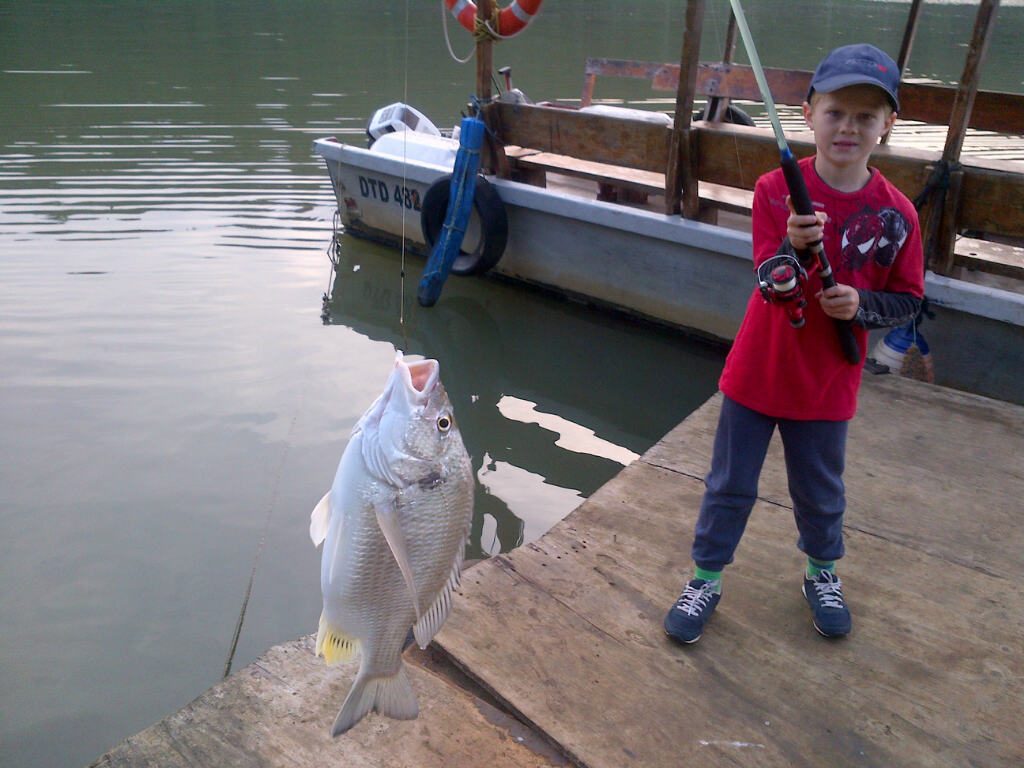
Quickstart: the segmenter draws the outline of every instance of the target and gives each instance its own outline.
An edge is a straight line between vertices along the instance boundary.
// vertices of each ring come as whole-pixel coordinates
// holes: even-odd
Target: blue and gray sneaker
[[[837,638],[847,635],[851,630],[851,616],[843,598],[841,580],[832,572],[824,570],[816,578],[810,578],[805,574],[803,585],[803,593],[813,613],[813,623],[816,630],[824,637]]]
[[[676,602],[666,615],[663,623],[666,634],[678,642],[686,644],[694,643],[700,639],[705,624],[714,611],[721,597],[719,580],[711,581],[700,579],[694,579],[689,582]]]

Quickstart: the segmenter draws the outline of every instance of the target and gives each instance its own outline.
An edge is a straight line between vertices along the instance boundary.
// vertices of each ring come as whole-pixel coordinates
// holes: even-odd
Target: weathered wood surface
[[[530,148],[638,169],[664,172],[667,167],[672,130],[666,126],[634,120],[607,117],[602,115],[552,107],[494,102],[484,109],[493,121],[499,138],[504,144]]]
[[[403,722],[372,716],[341,738],[331,739],[330,730],[358,664],[329,669],[313,654],[314,640],[311,636],[276,647],[175,714],[123,742],[94,762],[90,768],[261,768],[265,766],[376,768],[483,766],[490,768],[530,768],[567,765],[565,760],[513,718],[458,686],[459,675],[442,671],[429,655],[414,650],[406,653],[411,680],[419,698],[420,714],[418,720]]]
[[[608,183],[654,195],[665,194],[665,176],[661,173],[632,169],[574,158],[569,156],[531,150],[515,147],[510,154],[518,168],[558,173],[602,183]],[[738,213],[749,213],[752,205],[753,192],[706,182],[698,182],[698,194],[702,203]]]
[[[663,173],[667,166],[672,132],[669,127],[633,120],[542,106],[495,103],[485,109],[502,143],[635,169]],[[752,190],[759,176],[778,166],[778,147],[773,134],[765,129],[727,124],[715,124],[701,121],[690,128],[697,179],[722,185]],[[974,158],[962,165],[964,175],[957,227],[1013,237],[1024,237],[1024,174],[1019,163],[990,163]],[[876,148],[869,162],[912,199],[923,189],[934,164],[941,160],[941,153],[887,145]],[[789,144],[795,156],[803,157],[814,153],[813,136],[805,131],[789,135]]]
[[[456,663],[584,766],[705,766],[1006,766],[1024,764],[1024,746],[1015,729],[1024,713],[1024,594],[1021,590],[1024,409],[904,380],[869,378],[862,391],[861,411],[851,427],[846,478],[848,492],[847,557],[839,566],[854,615],[854,631],[845,641],[826,641],[815,633],[799,587],[803,556],[798,552],[778,443],[772,445],[761,484],[761,496],[733,566],[727,570],[723,601],[699,645],[682,649],[665,639],[660,622],[691,569],[688,549],[699,504],[720,400],[715,397],[539,541],[485,562],[468,574],[454,612],[436,641]]]
[[[1015,730],[1024,713],[1024,577],[1022,509],[1024,494],[1024,408],[891,377],[868,377],[862,390],[860,412],[851,427],[846,478],[848,491],[847,556],[839,566],[854,615],[854,632],[844,641],[825,641],[813,629],[799,586],[804,559],[797,549],[779,443],[773,441],[762,477],[760,496],[735,562],[727,571],[723,601],[700,643],[684,649],[665,639],[660,621],[691,571],[688,548],[707,470],[721,396],[713,398],[540,540],[480,564],[467,572],[453,613],[435,643],[472,681],[430,653],[406,653],[421,708],[419,720],[401,723],[373,715],[340,739],[330,739],[329,728],[354,676],[354,665],[329,670],[314,656],[311,636],[275,648],[174,715],[125,741],[93,764],[97,768],[152,766],[485,766],[495,768],[576,764],[583,766],[772,766],[1007,766],[1024,764],[1024,744]]]
[[[589,58],[585,64],[585,85],[581,102],[584,106],[592,102],[596,78],[600,76],[650,80],[653,91],[670,92],[678,89],[680,69],[679,64],[596,58]],[[696,93],[707,98],[726,97],[732,99],[760,102],[762,97],[751,66],[724,62],[700,62],[695,87]],[[942,125],[951,125],[958,88],[939,84],[900,82],[900,118]],[[968,125],[973,129],[1019,134],[1024,118],[1024,94],[993,91],[978,91],[974,108],[970,114]],[[806,99],[813,73],[809,71],[769,68],[765,69],[766,80],[777,104],[800,105]]]

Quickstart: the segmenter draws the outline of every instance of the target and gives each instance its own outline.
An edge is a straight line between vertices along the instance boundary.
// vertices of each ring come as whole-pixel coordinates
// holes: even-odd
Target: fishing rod
[[[798,215],[814,215],[814,209],[802,174],[797,161],[789,147],[776,110],[775,104],[739,0],[729,0],[750,61],[751,66],[771,122],[780,152],[780,162],[793,206]],[[849,364],[860,363],[861,355],[849,320],[834,319],[843,353]],[[818,262],[821,281],[824,289],[835,286],[836,282],[821,240],[809,244],[808,249]]]

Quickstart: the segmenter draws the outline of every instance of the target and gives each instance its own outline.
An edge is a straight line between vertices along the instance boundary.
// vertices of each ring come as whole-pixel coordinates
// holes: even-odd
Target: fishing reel
[[[766,260],[757,269],[758,288],[765,301],[782,306],[785,310],[792,328],[801,328],[805,325],[804,308],[808,305],[803,291],[808,275],[798,259],[786,254],[780,254]]]

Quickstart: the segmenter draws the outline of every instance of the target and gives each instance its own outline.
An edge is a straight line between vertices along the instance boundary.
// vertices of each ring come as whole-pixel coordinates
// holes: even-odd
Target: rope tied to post
[[[491,19],[484,18],[480,13],[478,8],[475,18],[473,36],[478,43],[486,40],[497,41],[508,38],[499,33],[501,8],[495,3],[492,7]]]
[[[951,174],[962,169],[962,165],[957,161],[951,161],[943,159],[937,162],[933,168],[922,190],[912,201],[915,208],[920,211],[929,201],[936,192],[940,202],[949,188]]]

